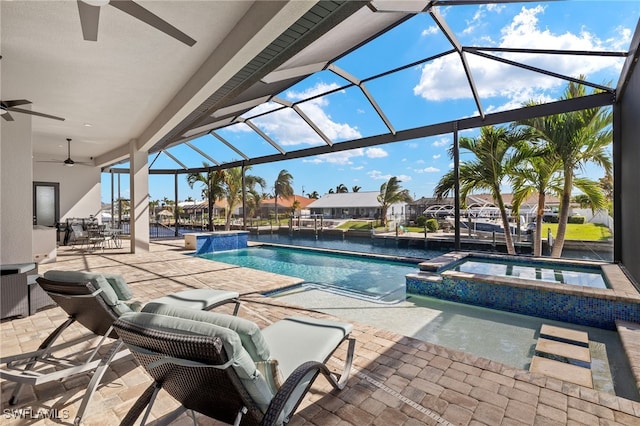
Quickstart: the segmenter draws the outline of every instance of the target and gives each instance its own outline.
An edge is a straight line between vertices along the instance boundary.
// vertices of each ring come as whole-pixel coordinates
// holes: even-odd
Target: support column
[[[138,151],[136,139],[130,142],[130,222],[131,244],[131,253],[142,252],[148,252],[150,247],[149,242],[149,199],[148,180],[149,176],[148,165],[148,151]]]
[[[33,181],[32,136],[32,116],[27,114],[13,113],[14,121],[10,122],[3,121],[1,127],[0,164],[0,260],[2,264],[19,263],[33,262],[32,244],[33,222]]]
[[[462,250],[461,249],[460,220],[460,208],[461,204],[460,195],[460,180],[459,167],[460,169],[459,152],[458,127],[458,123],[455,121],[453,132],[454,181],[454,222],[455,226],[454,233],[454,246],[456,251]]]

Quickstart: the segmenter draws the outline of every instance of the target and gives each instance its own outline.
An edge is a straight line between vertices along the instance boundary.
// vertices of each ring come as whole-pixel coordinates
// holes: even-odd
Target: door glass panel
[[[36,224],[46,226],[56,226],[55,207],[55,187],[51,186],[36,186]]]

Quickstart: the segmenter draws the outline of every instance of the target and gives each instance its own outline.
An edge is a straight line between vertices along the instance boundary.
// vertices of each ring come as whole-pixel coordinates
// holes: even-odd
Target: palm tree
[[[381,204],[381,226],[386,226],[386,219],[388,208],[390,205],[402,202],[411,202],[412,199],[407,189],[402,189],[400,185],[401,181],[398,180],[397,177],[393,176],[386,182],[381,185],[380,189],[380,193],[377,197],[378,202]]]
[[[201,173],[195,172],[187,174],[187,182],[192,190],[195,183],[198,182],[202,185],[202,192],[203,196],[208,202],[209,221],[208,228],[209,231],[213,231],[213,213],[215,200],[222,198],[224,191],[223,187],[225,180],[225,170],[218,170],[216,171],[210,170],[206,173]],[[208,168],[211,166],[207,163],[203,161],[203,167]]]
[[[224,197],[227,203],[226,212],[225,231],[230,230],[231,222],[231,217],[235,209],[241,201],[243,189],[242,184],[242,176],[243,172],[241,167],[235,167],[226,170],[223,188]],[[255,189],[256,184],[264,188],[265,183],[264,179],[260,177],[246,174],[246,173],[252,166],[246,166],[244,170],[245,174],[244,180],[246,188],[248,188],[250,192]]]
[[[151,200],[153,201],[149,201],[149,212],[153,219],[154,218],[155,220],[156,214],[156,210],[159,204],[159,201],[157,200]]]
[[[552,251],[552,257],[560,257],[564,246],[571,199],[571,192],[574,186],[577,171],[581,169],[588,163],[592,162],[602,167],[607,173],[611,173],[612,167],[612,161],[607,149],[612,140],[612,113],[610,108],[598,107],[583,110],[538,118],[523,120],[518,123],[530,127],[534,132],[539,141],[546,143],[548,148],[558,157],[562,165],[564,181],[560,204],[559,221],[555,242]],[[587,95],[585,86],[570,82],[561,99],[569,99],[581,97]]]
[[[536,224],[533,236],[534,245],[532,254],[539,257],[542,253],[542,222],[546,201],[546,194],[550,192],[558,194],[562,191],[561,172],[562,168],[559,159],[547,150],[543,150],[535,146],[525,145],[519,148],[525,158],[522,162],[514,167],[510,172],[513,191],[512,209],[513,215],[518,215],[521,206],[524,201],[534,194],[538,194],[535,224]]]
[[[289,197],[294,195],[294,190],[292,185],[293,177],[287,170],[284,169],[280,171],[274,184],[275,217],[279,225],[278,212],[278,197],[281,196],[285,197]]]
[[[339,184],[336,188],[335,193],[348,193],[348,188],[343,184]]]
[[[308,194],[308,198],[317,199],[321,198],[320,197],[319,193],[316,191],[314,191],[310,194]]]
[[[359,192],[360,188],[361,190],[361,187],[356,185],[352,187],[352,192],[356,193]]]
[[[476,190],[488,190],[492,195],[500,211],[505,237],[505,242],[508,254],[515,254],[515,249],[510,230],[509,221],[501,191],[501,185],[509,170],[516,161],[514,148],[524,142],[526,137],[523,132],[516,129],[511,129],[489,126],[481,128],[480,136],[476,138],[461,138],[459,145],[461,149],[465,149],[474,154],[475,159],[461,163],[459,168],[460,184],[460,198],[463,205],[469,193]],[[455,186],[455,177],[454,170],[450,170],[440,180],[434,190],[435,197],[440,198],[448,196]]]

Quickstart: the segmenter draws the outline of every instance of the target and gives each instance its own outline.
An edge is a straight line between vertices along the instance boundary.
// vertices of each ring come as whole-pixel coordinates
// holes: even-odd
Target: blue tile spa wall
[[[615,320],[622,320],[634,322],[640,322],[640,304],[629,301],[621,301],[594,297],[594,296],[557,293],[543,289],[534,289],[492,284],[487,282],[451,277],[443,277],[441,281],[436,282],[423,280],[409,275],[406,279],[407,293],[415,294],[463,303],[572,323],[607,329],[615,330]]]
[[[196,254],[199,254],[239,249],[248,247],[248,232],[233,232],[217,234],[203,235],[197,235]]]

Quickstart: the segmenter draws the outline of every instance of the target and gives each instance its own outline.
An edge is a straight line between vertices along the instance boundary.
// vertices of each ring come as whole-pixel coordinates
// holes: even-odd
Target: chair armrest
[[[293,371],[280,388],[272,400],[261,422],[261,425],[272,425],[284,421],[283,414],[283,410],[287,409],[288,413],[284,413],[287,416],[295,412],[302,399],[306,394],[308,389],[315,380],[318,374],[321,373],[329,378],[331,374],[330,370],[322,363],[314,361],[309,361],[302,364]]]

